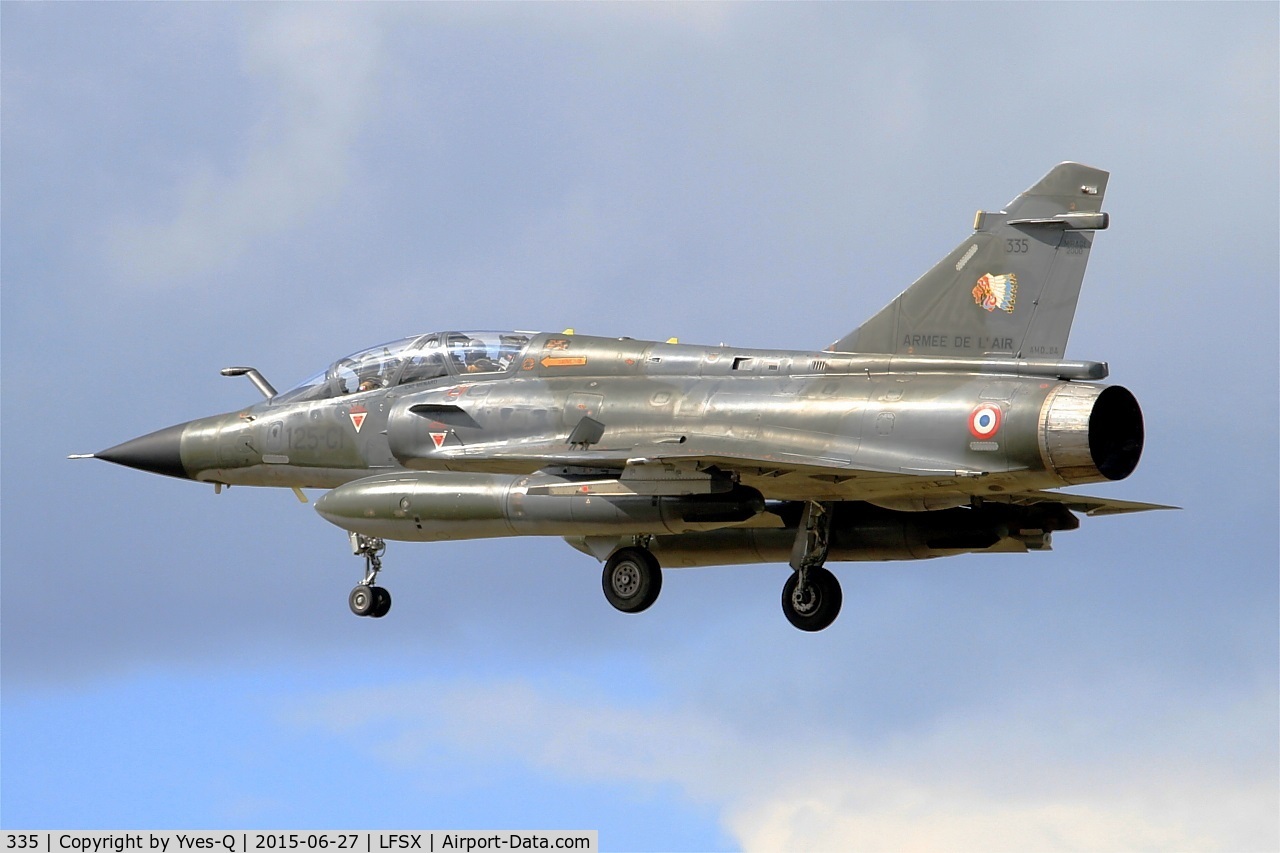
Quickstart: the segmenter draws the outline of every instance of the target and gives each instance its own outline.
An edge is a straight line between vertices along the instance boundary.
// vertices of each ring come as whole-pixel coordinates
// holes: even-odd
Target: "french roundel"
[[[1002,419],[1002,413],[999,406],[992,404],[982,404],[973,411],[969,418],[969,428],[972,435],[976,438],[982,440],[989,439],[996,435],[1000,427]]]

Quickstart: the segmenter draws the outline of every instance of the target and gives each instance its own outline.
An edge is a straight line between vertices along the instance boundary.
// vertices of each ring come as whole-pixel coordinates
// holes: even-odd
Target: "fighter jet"
[[[222,374],[249,378],[266,399],[236,411],[178,424],[86,456],[222,488],[245,485],[328,490],[314,505],[321,517],[345,530],[366,571],[348,597],[353,614],[377,618],[389,612],[392,597],[378,582],[386,540],[419,542],[530,535],[563,537],[573,548],[602,562],[604,598],[619,611],[638,614],[657,601],[665,568],[773,563],[789,566],[780,601],[788,621],[805,632],[825,629],[839,614],[843,593],[827,563],[923,559],[977,552],[1047,551],[1052,533],[1078,528],[1078,518],[1166,507],[1055,491],[1060,487],[1124,479],[1136,469],[1143,448],[1144,424],[1138,401],[1125,387],[1101,384],[1110,371],[1104,362],[1064,360],[1065,349],[1094,235],[1109,225],[1101,208],[1109,173],[1070,161],[1059,165],[998,212],[978,212],[970,236],[872,318],[822,350],[769,350],[526,331],[440,331],[401,338],[348,355],[281,394],[253,367],[227,367]]]

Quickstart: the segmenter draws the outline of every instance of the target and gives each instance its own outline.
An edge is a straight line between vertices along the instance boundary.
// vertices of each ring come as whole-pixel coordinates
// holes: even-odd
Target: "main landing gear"
[[[808,502],[804,507],[790,561],[793,572],[784,585],[781,602],[785,616],[794,627],[807,632],[818,632],[830,626],[839,614],[842,604],[842,590],[836,577],[823,566],[828,555],[832,508],[830,503]],[[613,552],[603,565],[602,584],[605,597],[614,608],[625,613],[639,613],[649,608],[658,598],[662,585],[662,571],[658,560],[648,548],[646,538],[637,538],[635,544],[623,547]]]
[[[822,631],[831,624],[838,615],[842,604],[842,592],[838,581],[834,575],[823,567],[828,551],[832,508],[830,503],[812,502],[806,503],[792,551],[790,564],[794,572],[784,585],[782,596],[782,608],[789,622],[798,629],[810,632]]]
[[[385,551],[386,545],[383,539],[351,532],[350,537],[354,556],[364,556],[366,563],[365,577],[351,592],[348,599],[350,608],[355,615],[381,618],[389,612],[391,605],[391,597],[389,591],[382,587],[375,585],[376,577],[381,568],[381,556]]]
[[[631,546],[621,548],[613,553],[604,564],[602,583],[605,596],[611,605],[620,611],[628,613],[638,613],[645,610],[655,602],[661,590],[662,582],[662,572],[658,561],[646,547]]]

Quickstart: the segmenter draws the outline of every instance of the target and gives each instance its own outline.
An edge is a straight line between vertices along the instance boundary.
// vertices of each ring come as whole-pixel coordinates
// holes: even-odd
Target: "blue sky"
[[[3,334],[2,757],[0,820],[4,827],[596,828],[604,849],[1275,849],[1277,830],[1277,423],[1279,31],[1275,4],[412,5],[2,4],[2,330]],[[552,539],[390,546],[384,578],[397,600],[387,620],[355,620],[344,599],[361,572],[342,535],[285,491],[210,488],[65,457],[254,400],[250,384],[216,375],[227,364],[254,364],[281,387],[364,345],[437,328],[539,328],[707,343],[818,349],[861,323],[967,234],[975,208],[996,209],[1067,158],[1110,170],[1111,229],[1098,236],[1067,357],[1103,360],[1143,404],[1149,439],[1137,473],[1096,493],[1181,506],[1183,511],[1087,520],[1043,554],[839,566],[845,609],[831,630],[803,636],[778,612],[783,566],[669,572],[660,603],[639,618],[615,613],[601,598],[596,563]]]

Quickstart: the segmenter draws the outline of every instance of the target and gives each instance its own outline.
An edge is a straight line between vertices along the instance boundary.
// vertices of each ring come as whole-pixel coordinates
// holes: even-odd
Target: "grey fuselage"
[[[428,471],[489,475],[470,484],[483,489],[518,487],[517,478],[554,478],[590,484],[582,494],[676,497],[750,488],[766,501],[863,501],[899,511],[940,509],[1068,484],[1118,479],[1132,471],[1141,448],[1141,415],[1127,390],[1078,381],[1106,377],[1106,366],[1098,363],[849,354],[708,347],[562,334],[537,334],[503,371],[474,375],[452,370],[438,379],[296,403],[263,402],[233,413],[196,420],[157,434],[177,436],[182,476],[210,483],[331,489],[376,475]],[[438,539],[533,533],[574,537],[598,532],[566,523],[534,529],[464,517],[408,531],[370,524],[368,533],[389,538]],[[340,488],[319,507],[330,520],[347,518],[351,530],[372,514],[364,488],[345,502]],[[570,443],[584,418],[602,426],[591,442]],[[984,407],[998,409],[998,422],[974,428],[974,414]],[[670,533],[672,528],[655,523],[653,530],[618,528],[618,533]],[[558,499],[565,489],[542,492]]]

